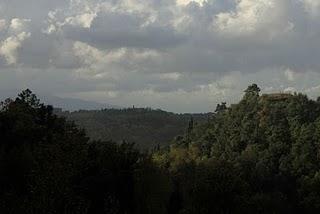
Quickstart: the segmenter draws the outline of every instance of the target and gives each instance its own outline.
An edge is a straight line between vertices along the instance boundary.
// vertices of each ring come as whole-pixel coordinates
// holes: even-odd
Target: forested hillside
[[[175,191],[176,201],[180,202],[182,213],[318,213],[320,209],[320,102],[314,101],[302,94],[271,94],[259,95],[260,89],[254,84],[248,87],[242,100],[238,103],[227,108],[223,105],[218,106],[216,115],[206,124],[197,127],[192,130],[183,138],[178,139],[168,150],[154,154],[154,159],[158,165],[170,173],[175,184]]]
[[[57,115],[63,116],[72,121],[75,121],[76,124],[85,129],[89,137],[94,140],[112,140],[116,142],[120,142],[125,141],[130,142],[134,142],[139,149],[152,149],[159,146],[161,147],[169,145],[169,144],[174,137],[185,134],[188,124],[193,120],[194,124],[206,122],[213,114],[176,114],[159,110],[155,110],[148,108],[130,108],[128,109],[110,109],[86,111],[84,110],[72,112],[61,112]]]
[[[240,103],[228,106],[224,103],[218,105],[215,113],[207,122],[196,124],[191,120],[185,128],[185,135],[174,138],[172,143],[164,148],[159,148],[151,153],[144,153],[127,143],[119,144],[109,141],[99,141],[89,140],[84,131],[80,129],[72,122],[54,114],[52,107],[41,104],[37,97],[28,90],[24,91],[14,100],[6,100],[0,104],[0,213],[61,213],[98,214],[102,213],[131,214],[177,213],[182,214],[241,213],[320,213],[320,102],[312,100],[302,94],[272,94],[260,95],[260,88],[254,84],[247,88]]]

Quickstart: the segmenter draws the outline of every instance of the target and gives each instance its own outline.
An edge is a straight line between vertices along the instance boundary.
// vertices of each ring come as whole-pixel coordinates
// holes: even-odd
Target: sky
[[[37,93],[48,94],[64,98],[74,98],[122,106],[136,106],[158,108],[175,112],[205,112],[214,110],[217,103],[225,101],[230,104],[238,101],[249,84],[257,83],[264,93],[299,91],[307,94],[312,98],[320,97],[320,0],[54,0],[0,0],[0,91],[15,91],[29,88]]]

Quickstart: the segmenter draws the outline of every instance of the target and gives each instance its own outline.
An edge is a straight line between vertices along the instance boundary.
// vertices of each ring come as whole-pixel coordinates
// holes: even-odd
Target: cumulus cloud
[[[290,30],[294,27],[294,24],[288,20],[287,14],[288,6],[288,0],[240,0],[234,10],[217,14],[214,23],[213,27],[222,33],[232,36],[246,36],[257,33],[268,34],[271,38],[281,33],[286,32]]]
[[[320,55],[320,24],[319,20],[320,4],[317,0],[140,0],[61,0],[51,1],[25,0],[25,6],[21,8],[21,0],[0,1],[0,66],[2,74],[0,81],[0,87],[13,87],[17,85],[34,88],[40,91],[44,90],[62,96],[73,96],[90,100],[111,102],[116,105],[128,105],[160,107],[175,111],[208,111],[218,102],[224,101],[233,102],[240,96],[244,88],[253,82],[259,83],[264,92],[272,92],[287,91],[289,87],[304,92],[314,97],[319,93],[320,69],[319,59]]]
[[[17,51],[21,46],[23,41],[28,38],[30,37],[30,33],[23,32],[15,36],[11,36],[9,37],[4,41],[3,41],[0,47],[0,55],[3,55],[5,58],[8,64],[15,64],[17,61]]]
[[[85,14],[78,15],[74,17],[68,17],[66,20],[66,22],[72,24],[70,25],[81,26],[84,28],[90,28],[92,22],[97,15],[93,13],[83,13]]]
[[[59,30],[63,27],[69,25],[76,27],[90,28],[93,21],[97,16],[100,9],[100,3],[93,4],[94,1],[90,1],[86,0],[82,1],[76,0],[71,0],[67,8],[68,9],[55,9],[48,12],[48,21],[47,19],[48,26],[43,32],[50,34],[55,32]]]
[[[28,24],[31,20],[25,19],[13,18],[10,23],[7,34],[7,38],[0,42],[0,56],[3,56],[9,65],[16,64],[17,62],[18,53],[18,49],[21,48],[22,44],[25,40],[31,36],[31,32],[27,32],[28,28]],[[3,28],[7,27],[6,26],[6,22],[3,22]],[[0,24],[1,26],[1,21]]]
[[[195,2],[200,4],[201,5],[206,2],[208,1],[206,0],[178,0],[176,1],[178,5],[182,5],[185,6],[192,2]]]
[[[157,74],[153,68],[156,65],[160,66],[162,57],[157,51],[145,49],[126,48],[122,48],[107,50],[100,50],[85,43],[77,41],[73,46],[73,53],[78,59],[81,66],[75,70],[76,79],[91,82],[95,82],[95,87],[99,88],[101,87],[108,91],[113,91],[113,94],[119,94],[115,92],[127,93],[130,91],[154,89],[155,90],[160,90],[168,80],[168,78],[179,78],[172,74],[168,76]]]
[[[73,46],[73,49],[75,56],[79,57],[80,61],[89,66],[93,66],[97,69],[90,69],[93,71],[99,72],[98,67],[102,67],[109,65],[113,65],[121,67],[127,64],[132,65],[131,70],[135,70],[135,66],[139,66],[139,64],[152,60],[160,60],[161,58],[157,51],[154,50],[142,49],[122,48],[103,51],[91,46],[88,44],[82,42],[76,41]]]
[[[28,24],[29,24],[31,20],[29,19],[25,19],[13,18],[11,21],[9,28],[9,30],[13,32],[13,33],[18,32],[26,31],[28,28]]]
[[[283,92],[288,93],[293,93],[297,91],[294,87],[287,87],[289,88],[285,88],[283,91]]]

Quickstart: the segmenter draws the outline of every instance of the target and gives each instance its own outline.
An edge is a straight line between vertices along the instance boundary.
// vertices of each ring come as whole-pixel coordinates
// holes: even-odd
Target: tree
[[[75,196],[73,178],[79,175],[86,162],[86,144],[88,140],[83,130],[77,128],[74,124],[56,116],[52,112],[53,108],[40,103],[38,98],[28,89],[18,95],[15,100],[9,100],[4,103],[0,112],[0,134],[1,138],[0,149],[0,198],[2,202],[0,209],[0,213],[56,213],[54,212],[64,213],[66,209],[71,210],[83,209],[86,205],[81,199]]]
[[[18,97],[17,97],[15,102],[21,102],[26,104],[30,106],[31,107],[32,107],[36,108],[40,106],[40,101],[35,94],[34,95],[30,89],[27,89],[23,91],[19,94],[18,93]]]
[[[218,213],[320,213],[320,103],[312,100],[301,94],[286,96],[259,96],[258,86],[252,85],[238,104],[232,104],[226,112],[214,114],[207,123],[195,125],[192,117],[183,136],[176,137],[169,146],[156,149],[152,152],[142,153],[131,143],[118,144],[112,141],[90,141],[83,130],[78,128],[74,123],[53,114],[53,107],[42,104],[31,91],[24,91],[14,100],[8,100],[0,104],[0,213],[110,213],[120,214],[169,213],[201,214]]]
[[[257,84],[253,84],[249,86],[248,87],[245,91],[247,97],[248,96],[253,95],[255,96],[259,96],[259,93],[261,90],[258,86]]]
[[[226,110],[227,109],[226,102],[222,102],[221,104],[217,104],[215,112],[216,113],[222,112]]]
[[[72,122],[53,114],[53,108],[40,103],[39,99],[29,90],[25,90],[14,100],[7,100],[1,104],[0,117],[0,213],[47,213],[51,214],[58,213],[116,213],[120,214],[127,213],[166,213],[166,201],[169,197],[170,191],[170,181],[160,169],[155,166],[147,154],[142,154],[135,148],[134,144],[125,142],[119,145],[111,141],[106,142],[98,141],[90,141],[83,130],[79,128]]]
[[[221,114],[215,114],[207,123],[193,128],[192,135],[178,140],[164,153],[161,153],[161,157],[169,157],[162,166],[166,166],[174,180],[174,189],[178,191],[182,202],[179,212],[184,213],[281,213],[289,212],[298,213],[313,213],[320,212],[319,182],[320,154],[320,124],[320,103],[310,100],[305,95],[297,94],[287,96],[271,95],[259,96],[260,88],[254,83],[245,92],[245,96],[238,104],[234,104]],[[189,143],[182,143],[187,138]]]
[[[187,132],[187,137],[189,138],[194,128],[194,121],[193,117],[191,117],[188,125]]]

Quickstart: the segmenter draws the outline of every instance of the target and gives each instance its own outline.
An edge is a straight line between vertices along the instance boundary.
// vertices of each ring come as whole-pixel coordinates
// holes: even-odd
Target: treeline
[[[246,90],[243,98],[238,104],[226,107],[225,103],[217,106],[216,114],[209,123],[192,129],[184,138],[177,139],[174,145],[170,146],[167,150],[156,153],[153,157],[158,166],[168,171],[175,185],[174,194],[180,205],[178,213],[315,213],[320,213],[320,102],[311,100],[302,94],[273,94],[259,95],[260,90],[258,86],[253,84]]]
[[[25,90],[14,100],[7,100],[1,103],[0,114],[0,213],[8,214],[23,213],[29,214],[78,213],[144,213],[165,212],[166,208],[167,192],[168,178],[156,167],[152,163],[150,155],[142,154],[131,144],[126,143],[119,145],[112,142],[90,141],[83,130],[79,129],[74,123],[53,114],[53,108],[40,103],[37,97],[29,90]]]
[[[176,137],[171,145],[147,154],[137,150],[133,144],[118,144],[108,141],[97,141],[89,140],[84,131],[78,128],[74,123],[53,114],[52,107],[41,104],[34,94],[27,90],[23,92],[15,99],[2,102],[0,109],[0,213],[116,213],[120,214],[133,213],[179,213],[183,214],[230,213],[318,213],[320,209],[320,103],[309,99],[303,94],[279,94],[259,95],[260,89],[254,83],[246,90],[243,98],[239,103],[228,107],[225,103],[218,105],[216,112],[206,123],[197,124],[190,119],[184,135]]]
[[[134,108],[121,109],[86,110],[70,112],[58,112],[57,114],[75,122],[80,127],[85,129],[87,134],[91,139],[96,140],[110,141],[111,140],[119,143],[123,141],[130,142],[135,142],[137,148],[144,150],[151,150],[156,147],[168,146],[174,137],[178,135],[183,135],[190,120],[193,119],[195,123],[200,123],[207,122],[211,115],[211,113],[201,114],[177,114],[149,108]]]

